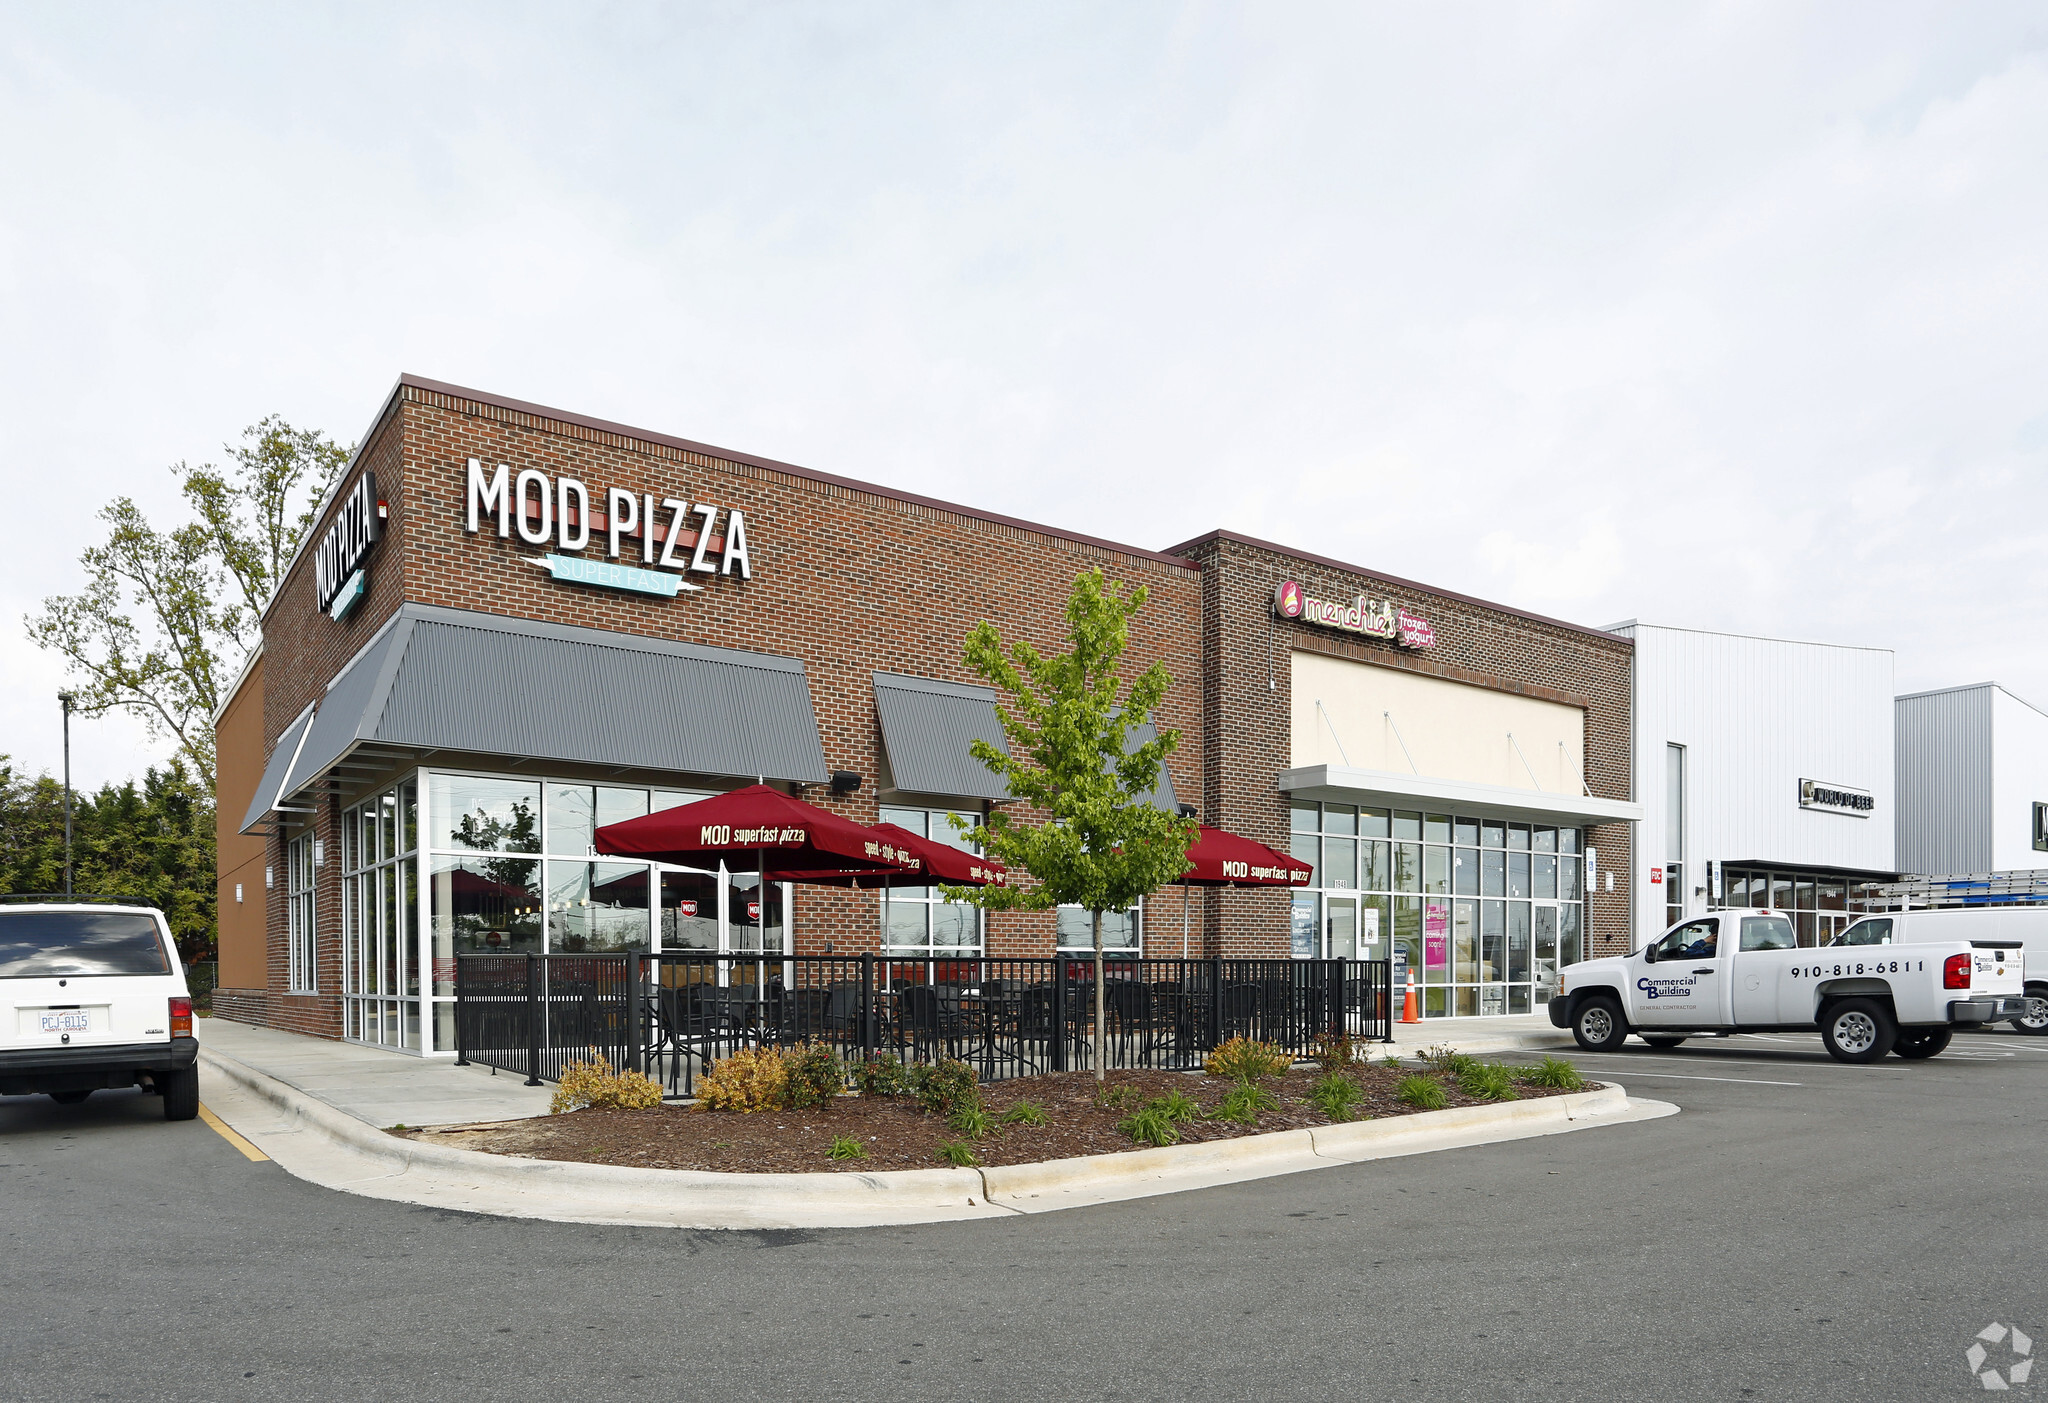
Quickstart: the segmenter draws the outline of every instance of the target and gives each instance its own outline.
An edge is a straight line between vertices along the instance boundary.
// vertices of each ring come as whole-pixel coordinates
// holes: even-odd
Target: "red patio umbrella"
[[[879,835],[883,853],[904,864],[903,870],[880,873],[869,871],[818,871],[795,864],[770,870],[771,880],[886,888],[943,884],[966,886],[1007,885],[1007,871],[1001,864],[960,848],[921,837],[891,822],[868,826],[868,832]]]
[[[961,886],[1007,885],[1007,871],[1001,864],[971,852],[925,838],[890,822],[870,825],[868,831],[879,836],[883,852],[906,864],[902,870],[886,872],[862,871],[821,871],[797,868],[771,870],[765,879],[881,890],[884,894],[879,947],[887,948],[887,892],[893,888],[945,884]]]
[[[759,783],[707,799],[597,828],[594,845],[600,855],[640,858],[696,867],[713,867],[722,860],[731,871],[760,872],[782,869],[827,873],[904,871],[910,865],[884,853],[884,842],[866,827]]]
[[[1188,935],[1186,886],[1198,885],[1221,887],[1295,887],[1307,885],[1314,877],[1311,866],[1254,840],[1207,825],[1200,826],[1186,853],[1192,866],[1179,880],[1183,887],[1183,959],[1187,957]]]
[[[832,883],[858,871],[873,878],[902,875],[923,883],[922,864],[862,825],[785,794],[763,783],[599,828],[593,845],[600,854],[643,858],[699,868],[715,868],[722,860],[729,871],[760,872],[763,888],[770,881]]]

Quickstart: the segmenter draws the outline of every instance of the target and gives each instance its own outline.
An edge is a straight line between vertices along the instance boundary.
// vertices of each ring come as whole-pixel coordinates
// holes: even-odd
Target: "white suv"
[[[141,1085],[161,1095],[166,1120],[191,1120],[198,1112],[197,1044],[188,985],[164,916],[158,909],[111,898],[68,898],[44,896],[0,898],[0,1094],[46,1093],[62,1104],[82,1103],[95,1089]]]

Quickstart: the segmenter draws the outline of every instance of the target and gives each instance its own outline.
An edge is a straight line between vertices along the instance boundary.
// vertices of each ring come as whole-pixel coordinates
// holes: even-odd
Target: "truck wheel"
[[[1687,1040],[1683,1037],[1653,1036],[1643,1035],[1643,1041],[1649,1046],[1660,1050],[1675,1048],[1681,1045]]]
[[[1834,1004],[1825,1011],[1821,1025],[1823,1040],[1831,1056],[1844,1063],[1866,1064],[1878,1061],[1889,1052],[1897,1036],[1897,1027],[1889,1010],[1875,1000],[1850,997]]]
[[[1907,1060],[1920,1060],[1934,1057],[1947,1048],[1953,1037],[1952,1027],[1919,1027],[1900,1030],[1892,1049],[1893,1053]]]
[[[2025,991],[2031,1001],[2028,1014],[2012,1021],[2013,1028],[2020,1033],[2032,1035],[2048,1035],[2048,991],[2030,987]]]
[[[1572,1025],[1575,1041],[1584,1050],[1598,1052],[1613,1052],[1621,1047],[1627,1035],[1627,1028],[1618,1003],[1609,997],[1595,997],[1586,1001],[1575,1014]]]
[[[48,1093],[53,1101],[61,1105],[74,1105],[82,1103],[91,1095],[91,1088]]]
[[[199,1082],[196,1062],[188,1068],[158,1075],[156,1079],[161,1091],[165,1121],[181,1121],[195,1119],[199,1108]]]

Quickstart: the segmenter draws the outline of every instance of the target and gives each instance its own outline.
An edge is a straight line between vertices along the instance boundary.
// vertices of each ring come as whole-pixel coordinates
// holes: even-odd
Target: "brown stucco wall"
[[[216,809],[218,952],[218,985],[223,988],[260,989],[267,986],[266,911],[263,880],[268,844],[261,836],[244,836],[238,831],[264,768],[264,660],[258,655],[216,722]],[[242,887],[242,901],[236,902],[236,886]]]

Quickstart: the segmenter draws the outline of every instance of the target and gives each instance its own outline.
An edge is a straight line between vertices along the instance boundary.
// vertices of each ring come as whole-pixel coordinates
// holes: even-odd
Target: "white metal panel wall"
[[[1999,686],[1992,690],[1991,826],[1993,870],[2031,869],[2048,866],[2048,853],[2036,852],[2032,845],[2032,814],[2034,802],[2048,803],[2048,716]]]
[[[1897,836],[1899,869],[1903,872],[1939,875],[1993,870],[1992,775],[1994,724],[1991,683],[1897,697]]]
[[[1637,936],[1664,927],[1664,888],[1647,882],[1647,868],[1666,860],[1666,744],[1686,747],[1687,909],[1700,910],[1707,861],[1753,860],[1886,871],[1894,867],[1893,655],[1890,650],[1804,643],[1637,624],[1622,630],[1635,638],[1635,796],[1645,809],[1636,850]],[[1876,803],[1868,818],[1805,810],[1797,802],[1802,777],[1867,790]]]

